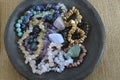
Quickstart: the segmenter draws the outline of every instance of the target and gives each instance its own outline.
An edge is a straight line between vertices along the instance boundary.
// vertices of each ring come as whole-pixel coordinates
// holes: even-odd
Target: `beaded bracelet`
[[[24,40],[29,36],[29,34],[31,32],[31,30],[29,31],[28,29],[26,32],[25,31],[23,37],[21,39],[20,38],[18,42],[19,42],[19,46],[22,51],[25,54],[26,61],[27,61],[26,64],[29,60],[34,59],[39,56],[43,47],[43,42],[42,42],[42,38],[44,37],[44,30],[43,27],[45,27],[43,26],[43,22],[39,21],[37,22],[37,20],[32,22],[30,21],[30,24],[29,25],[30,25],[30,29],[32,29],[32,26],[34,27],[34,25],[36,25],[39,24],[40,29],[42,29],[43,32],[41,32],[38,34],[37,40],[39,42],[38,49],[34,53],[33,55],[30,55],[29,52],[25,50],[25,47],[22,44]],[[32,23],[32,26],[31,26]],[[33,25],[33,24],[35,24]],[[42,28],[41,28],[42,27]]]
[[[72,64],[68,65],[67,68],[77,67],[78,66],[83,62],[83,58],[86,56],[87,52],[87,50],[85,48],[82,44],[77,44],[81,47],[79,48],[82,48],[82,52],[83,51],[81,55],[80,55],[78,60]]]
[[[67,21],[68,17],[69,19],[71,15],[72,16],[75,12],[76,16],[75,22],[76,24],[81,23],[82,17],[80,14],[79,10],[74,7],[72,7],[72,9],[68,11],[64,17],[63,17],[65,25],[67,26],[65,27],[69,27],[71,23],[70,20],[68,23]]]
[[[67,15],[63,17],[65,25],[67,26],[65,27],[69,27],[72,26],[71,30],[69,31],[67,39],[70,43],[75,43],[73,42],[78,43],[83,43],[84,39],[88,36],[86,36],[84,31],[76,26],[78,25],[76,24],[81,23],[82,16],[80,15],[79,10],[74,7],[70,10],[69,10],[67,14],[65,14]],[[82,36],[80,37],[82,38],[78,39],[73,40],[72,38],[72,34],[76,33],[74,32],[76,31]],[[74,20],[70,20],[68,23],[67,20],[70,16],[74,14],[75,12],[76,16],[77,20],[76,18],[74,22]]]
[[[72,29],[69,31],[68,38],[67,38],[69,42],[74,43],[74,42],[80,44],[78,43],[83,43],[84,39],[88,36],[86,36],[84,31],[81,29],[76,26],[78,25],[76,25],[74,20],[71,20],[70,22],[72,26]],[[76,31],[82,36],[80,37],[82,38],[78,39],[73,40],[72,38],[72,34],[76,33],[74,32]]]
[[[41,11],[48,11],[49,9],[53,9],[55,13],[54,14],[55,19],[54,20],[61,14],[61,16],[65,16],[64,15],[67,11],[67,9],[65,5],[61,3],[59,3],[56,5],[49,4],[45,6],[34,6],[27,11],[25,12],[24,16],[21,16],[20,19],[19,18],[16,24],[15,23],[17,34],[18,32],[17,36],[21,38],[22,37],[24,32],[27,28],[26,24],[28,24],[30,20],[31,17],[37,15],[37,14],[41,14]],[[61,9],[61,12],[58,10]]]

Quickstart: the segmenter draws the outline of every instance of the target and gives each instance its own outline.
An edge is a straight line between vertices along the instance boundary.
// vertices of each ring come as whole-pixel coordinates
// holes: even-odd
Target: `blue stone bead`
[[[60,8],[57,6],[53,6],[54,11],[55,10],[58,10]]]
[[[16,30],[17,32],[21,32],[21,28],[17,28]]]
[[[20,28],[21,26],[18,22],[16,25],[17,28]]]
[[[21,18],[20,20],[19,18],[18,23],[20,23],[21,25],[22,22]]]
[[[44,8],[44,6],[39,6],[41,9],[42,11]]]
[[[31,7],[29,11],[32,12],[35,10],[32,8]]]
[[[24,16],[25,20],[24,18],[24,23],[28,23],[29,21],[30,15],[26,15]]]
[[[38,34],[41,30],[39,27],[39,26],[36,25],[35,27],[34,25],[33,32]]]
[[[35,12],[36,7],[37,6],[33,6],[32,8]]]
[[[49,3],[49,5],[48,3],[46,7],[48,8],[52,8],[52,4]]]
[[[41,9],[41,7],[40,6],[36,6],[36,10],[40,11]]]
[[[61,13],[57,10],[54,12],[57,14]]]
[[[25,19],[29,19],[30,18],[30,14],[26,14],[24,17]]]
[[[49,10],[50,8],[46,6],[45,9],[45,10]]]
[[[54,19],[58,18],[60,15],[61,14],[54,14]]]
[[[18,35],[18,37],[22,37],[23,33],[21,32],[19,32]]]
[[[21,28],[24,29],[26,29],[26,25],[24,24],[22,24]]]

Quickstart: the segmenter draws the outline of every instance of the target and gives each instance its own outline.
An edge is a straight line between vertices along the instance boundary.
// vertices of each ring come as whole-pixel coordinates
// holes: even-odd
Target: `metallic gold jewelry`
[[[78,25],[76,25],[74,20],[70,20],[70,24],[72,27],[73,28],[69,31],[68,36],[67,38],[70,43],[79,43],[77,44],[83,43],[83,42],[87,36],[86,36],[84,31],[81,29],[76,26]],[[74,40],[73,41],[72,36],[75,32],[76,30],[78,34],[79,33],[81,38],[80,39],[76,39]]]
[[[67,23],[67,19],[71,17],[69,16],[72,16],[75,12],[76,16],[75,22],[77,25],[80,21],[81,24],[82,16],[80,14],[79,10],[74,7],[72,9],[67,12],[69,13],[65,13],[67,14],[63,17],[65,25],[67,26],[65,27],[69,27],[71,22],[72,21],[68,21]]]

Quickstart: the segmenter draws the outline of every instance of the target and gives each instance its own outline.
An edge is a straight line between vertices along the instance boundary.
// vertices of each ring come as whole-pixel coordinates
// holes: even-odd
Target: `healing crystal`
[[[64,42],[64,40],[61,34],[55,33],[51,34],[49,34],[49,38],[53,43],[60,44]]]
[[[62,30],[65,29],[65,26],[61,16],[60,16],[55,20],[54,25],[58,30]]]
[[[78,57],[80,53],[81,49],[78,45],[74,45],[67,53],[67,55],[68,55],[72,57]]]

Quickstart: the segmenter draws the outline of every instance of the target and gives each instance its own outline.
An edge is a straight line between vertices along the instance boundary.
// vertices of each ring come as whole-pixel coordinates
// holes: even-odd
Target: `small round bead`
[[[19,19],[23,20],[24,18],[24,16],[20,16],[22,17]]]
[[[85,49],[83,49],[83,52],[86,53],[88,51]]]
[[[21,32],[21,28],[17,28],[16,30],[17,32]]]
[[[33,14],[36,15],[37,13],[38,12],[34,11]]]
[[[83,62],[83,58],[78,61]]]
[[[36,6],[36,10],[39,10],[40,12],[41,8],[40,6]]]
[[[81,62],[77,61],[77,65],[80,65],[80,63]]]
[[[21,25],[22,22],[21,18],[20,20],[19,18],[18,23],[20,23]]]
[[[25,30],[26,29],[26,25],[24,24],[22,24],[21,28]]]
[[[19,32],[18,35],[18,37],[22,37],[23,33],[21,32]]]
[[[34,11],[33,8],[29,8],[31,9],[28,11],[33,12]]]
[[[20,28],[21,26],[18,22],[16,25],[17,28]]]
[[[76,68],[78,66],[76,62],[75,61],[74,65]]]
[[[86,56],[86,53],[84,51],[83,56]]]

